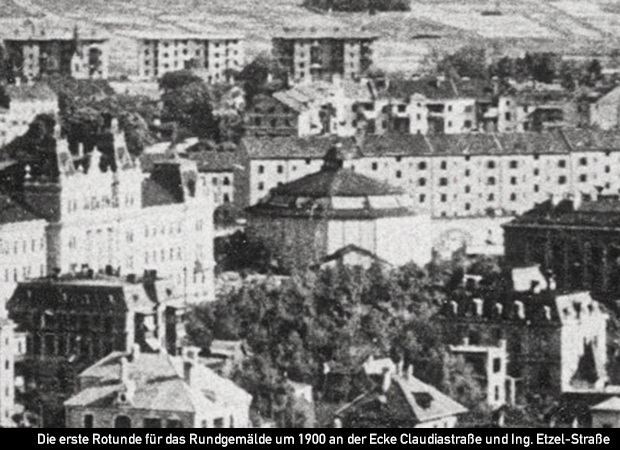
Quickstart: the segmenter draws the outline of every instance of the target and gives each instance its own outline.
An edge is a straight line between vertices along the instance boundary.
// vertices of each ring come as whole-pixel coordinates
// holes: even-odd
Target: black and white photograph
[[[620,0],[0,0],[0,428],[74,429],[135,428],[348,429],[620,428]],[[291,431],[291,444],[334,444],[325,435]],[[542,442],[511,434],[512,443],[525,447]],[[417,444],[416,433],[397,434],[399,444]],[[372,435],[369,443],[392,443],[389,436]],[[195,444],[209,444],[204,435],[191,434]]]

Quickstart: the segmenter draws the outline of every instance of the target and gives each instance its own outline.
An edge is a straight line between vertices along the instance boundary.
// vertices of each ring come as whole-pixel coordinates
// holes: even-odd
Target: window
[[[579,164],[582,166],[587,166],[587,164],[588,162],[586,157],[582,157],[581,159],[580,157]]]
[[[442,170],[446,170],[447,168],[447,161],[441,161],[440,166],[440,167]]]
[[[538,169],[534,169],[533,173],[535,177],[536,176],[539,176],[540,172],[540,170]]]
[[[465,120],[464,123],[464,128],[468,129],[472,127],[472,121],[470,120]]]
[[[465,193],[467,193],[467,194],[471,192],[471,188],[468,184],[466,187],[465,185]]]
[[[144,421],[144,428],[162,428],[162,422],[160,418],[145,418]]]
[[[396,178],[400,178],[398,179],[402,178],[402,171],[398,170],[397,172],[396,170]]]
[[[487,162],[487,168],[490,169],[494,169],[496,166],[495,161],[491,160]]]
[[[511,162],[510,160],[509,166],[511,169],[515,169],[518,168],[518,161],[514,160],[512,160]]]
[[[491,202],[495,200],[494,194],[492,193],[490,193],[487,198],[488,201]]]
[[[371,166],[372,168],[372,170],[377,170],[378,168],[378,164],[375,162],[373,162]]]
[[[539,192],[540,187],[539,186],[537,183],[535,186],[534,184],[534,192]]]
[[[566,180],[566,176],[560,176],[558,179],[558,184],[562,185],[566,184],[567,178]]]
[[[605,167],[605,173],[610,173],[610,166],[608,165],[606,166]]]
[[[424,203],[425,201],[426,195],[424,194],[420,194],[419,197],[419,203]]]
[[[445,194],[441,194],[440,201],[443,203],[447,202],[447,195]]]
[[[566,166],[566,160],[562,160],[564,159],[558,161],[558,167],[563,168],[567,167]]]
[[[510,112],[506,112],[505,115],[505,120],[507,121],[511,121],[511,114]]]
[[[487,185],[494,185],[496,184],[496,180],[495,177],[488,177],[487,181]]]
[[[468,177],[469,177],[471,173],[470,169],[466,169],[465,172],[465,176]]]
[[[83,420],[84,428],[93,428],[94,424],[94,418],[92,414],[89,414],[85,415]]]
[[[465,203],[465,209],[466,211],[470,211],[471,209],[471,204],[469,203]]]
[[[167,428],[183,428],[183,424],[181,420],[171,419],[167,421]]]
[[[215,419],[214,420],[214,428],[223,428],[224,426],[224,419],[222,418],[217,418]]]
[[[131,419],[127,416],[122,415],[116,417],[114,422],[115,424],[115,428],[131,428]]]
[[[264,184],[263,182],[259,182],[258,185],[258,190],[260,191],[264,190]]]
[[[517,177],[511,177],[510,182],[512,185],[516,185],[517,183]]]
[[[517,196],[516,193],[511,193],[510,198],[511,201],[515,201],[517,200]]]
[[[448,184],[448,179],[446,177],[442,177],[441,179],[440,177],[439,184],[441,186],[447,186]]]
[[[263,174],[265,170],[265,167],[263,165],[259,165],[258,169],[258,173],[261,174]]]
[[[282,165],[278,165],[277,168],[277,173],[282,174],[283,172],[283,167]]]
[[[424,170],[428,167],[427,166],[426,162],[423,161],[418,164],[418,169],[420,170]]]
[[[586,182],[587,182],[587,175],[585,174],[581,174],[579,177],[579,181],[583,183]]]

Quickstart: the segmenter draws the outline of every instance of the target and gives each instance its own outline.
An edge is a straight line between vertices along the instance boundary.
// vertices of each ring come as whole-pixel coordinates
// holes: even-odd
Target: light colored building
[[[364,366],[364,372],[375,389],[368,389],[367,393],[361,395],[335,412],[334,427],[355,428],[373,427],[378,428],[456,428],[459,415],[466,413],[467,409],[432,386],[421,381],[413,376],[411,365],[406,369],[400,369],[389,359],[366,362]]]
[[[372,44],[378,38],[377,34],[364,31],[353,31],[336,28],[295,28],[285,27],[282,32],[272,37],[273,55],[287,71],[291,82],[296,83],[303,83],[321,80],[330,81],[336,79],[359,80],[372,64]]]
[[[127,151],[123,136],[113,123],[111,131],[114,147],[112,154],[102,155],[97,149],[81,158],[74,159],[69,152],[66,141],[56,136],[56,149],[43,156],[34,155],[21,161],[23,178],[14,194],[30,211],[46,220],[47,267],[49,271],[72,272],[86,264],[95,271],[112,271],[128,274],[155,270],[163,277],[172,279],[183,291],[189,303],[214,299],[213,268],[213,204],[194,162],[184,159],[172,159],[155,164],[150,174],[144,174],[139,164],[133,161]]]
[[[15,408],[16,404],[15,397],[16,390],[15,361],[25,349],[18,333],[15,332],[15,323],[5,317],[0,317],[0,424],[3,428],[14,427],[15,423],[12,419],[13,415],[17,412]]]
[[[29,18],[4,22],[0,38],[4,43],[12,67],[20,75],[30,80],[42,75],[59,74],[80,79],[106,79],[108,75],[109,36],[101,30],[88,26],[47,18]]]
[[[47,274],[47,254],[46,231],[47,222],[30,211],[6,194],[1,194],[0,200],[0,310],[4,310],[7,301],[12,294],[18,282],[42,276]]]
[[[321,170],[291,182],[273,188],[263,200],[247,209],[248,219],[247,231],[249,239],[261,242],[278,258],[283,267],[290,269],[307,267],[348,245],[356,245],[395,265],[402,265],[410,261],[424,267],[431,259],[431,243],[426,239],[431,230],[430,215],[416,213],[411,206],[411,199],[400,189],[343,167],[344,158],[337,147],[333,147],[326,153]]]
[[[8,103],[0,107],[0,146],[7,144],[17,137],[25,134],[28,130],[30,125],[38,114],[48,114],[56,117],[59,111],[58,98],[54,91],[44,83],[26,84],[19,83],[18,85],[7,85],[4,89]]]
[[[227,34],[209,34],[165,31],[153,32],[139,31],[123,33],[125,37],[130,38],[135,57],[135,65],[127,72],[130,78],[145,80],[157,79],[169,72],[187,69],[195,70],[200,75],[209,83],[225,83],[233,81],[232,72],[239,72],[243,67],[244,59],[243,36],[235,33]]]
[[[250,428],[249,412],[252,396],[228,380],[219,376],[199,362],[197,349],[185,349],[181,357],[172,357],[164,352],[146,354],[135,351],[127,353],[114,352],[79,374],[79,392],[65,402],[67,428]]]
[[[620,397],[611,397],[591,407],[590,409],[592,420],[592,428],[620,428]]]
[[[590,105],[589,115],[590,121],[590,125],[597,127],[603,130],[617,129],[620,124],[620,87],[617,87],[606,94]]]
[[[506,340],[500,341],[499,346],[492,346],[470,345],[466,337],[460,345],[449,346],[452,354],[463,357],[465,361],[473,368],[475,378],[482,388],[487,405],[493,408],[497,408],[507,403],[514,403],[514,399],[506,399],[507,373],[507,365]],[[479,305],[483,305],[480,301]]]

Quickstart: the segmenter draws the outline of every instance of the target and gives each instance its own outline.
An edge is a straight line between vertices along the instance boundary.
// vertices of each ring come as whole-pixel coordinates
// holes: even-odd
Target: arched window
[[[123,416],[117,416],[115,420],[115,428],[131,428],[131,419],[127,416],[121,415]]]

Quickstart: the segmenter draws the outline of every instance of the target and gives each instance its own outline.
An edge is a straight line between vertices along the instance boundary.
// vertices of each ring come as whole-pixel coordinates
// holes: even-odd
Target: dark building
[[[508,223],[504,225],[506,262],[514,267],[539,264],[543,270],[552,271],[558,287],[562,289],[578,289],[591,290],[594,296],[602,299],[615,298],[620,292],[620,198],[616,195],[583,196],[579,194],[578,198],[555,201],[551,199],[542,203]]]

